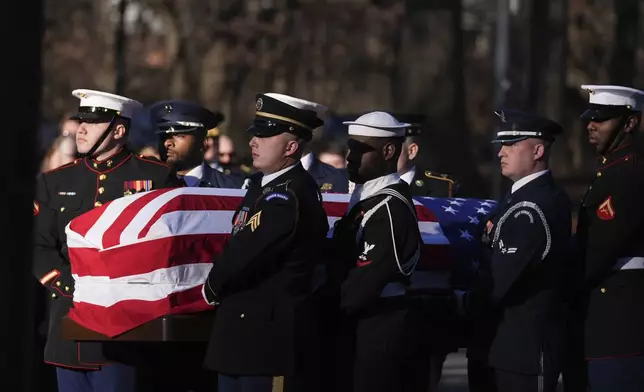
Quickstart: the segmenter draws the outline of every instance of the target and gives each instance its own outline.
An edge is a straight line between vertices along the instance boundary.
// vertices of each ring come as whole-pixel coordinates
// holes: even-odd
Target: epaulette
[[[60,170],[68,168],[76,165],[82,161],[83,160],[82,158],[78,158],[70,162],[55,168],[44,171],[40,174],[46,174],[54,172]]]
[[[253,168],[247,165],[243,164],[240,165],[240,170],[245,173],[249,174],[253,172]]]
[[[453,197],[455,192],[457,192],[459,187],[458,182],[454,178],[447,174],[435,173],[428,170],[424,173],[427,178],[434,180],[443,181],[447,183],[448,187],[448,197]]]
[[[141,154],[137,154],[135,155],[139,160],[143,161],[158,164],[167,167],[169,167],[170,166],[163,162],[159,159],[153,156],[145,156]]]
[[[429,171],[425,171],[425,176],[432,179],[450,182],[450,183],[455,184],[456,182],[457,181],[450,176],[446,174],[435,173],[428,170]]]

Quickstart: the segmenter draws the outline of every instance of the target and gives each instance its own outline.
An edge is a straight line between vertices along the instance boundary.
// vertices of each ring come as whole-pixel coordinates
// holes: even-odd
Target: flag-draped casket
[[[68,250],[75,284],[74,305],[68,316],[78,324],[88,329],[113,337],[164,315],[199,312],[210,308],[203,299],[201,290],[216,255],[220,253],[232,228],[232,215],[244,196],[245,190],[202,188],[177,188],[156,190],[124,197],[105,204],[72,220],[66,229]],[[415,203],[424,244],[420,262],[412,277],[412,289],[435,291],[449,291],[454,271],[476,272],[478,265],[476,241],[476,227],[493,206],[492,201],[464,199],[416,198]],[[350,195],[344,194],[323,194],[323,203],[328,216],[331,236],[334,222],[346,212]]]

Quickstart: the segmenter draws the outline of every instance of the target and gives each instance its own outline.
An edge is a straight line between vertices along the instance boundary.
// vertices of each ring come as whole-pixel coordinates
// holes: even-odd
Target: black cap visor
[[[263,138],[272,137],[284,133],[290,133],[309,141],[312,137],[312,131],[295,125],[289,125],[279,122],[256,117],[253,126],[247,129],[247,132],[256,137]]]

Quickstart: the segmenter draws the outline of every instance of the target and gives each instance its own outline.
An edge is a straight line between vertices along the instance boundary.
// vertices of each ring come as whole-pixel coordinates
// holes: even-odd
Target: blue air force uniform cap
[[[633,88],[613,85],[582,85],[581,88],[589,93],[589,102],[587,110],[580,116],[583,120],[600,122],[619,117],[626,114],[636,112],[641,112],[644,107],[644,92]]]
[[[203,132],[205,135],[207,131],[216,127],[224,120],[224,115],[218,112],[213,112],[198,104],[186,101],[177,100],[159,101],[150,107],[150,111],[151,119],[157,134],[187,133],[198,132]]]
[[[311,140],[314,129],[323,125],[324,121],[319,118],[319,114],[327,110],[325,106],[317,103],[282,94],[272,93],[266,93],[256,95],[256,110],[253,124],[247,131],[254,136],[261,137],[271,137],[283,133],[290,133],[307,140]]]
[[[492,143],[515,143],[530,138],[535,138],[553,142],[556,136],[563,133],[563,129],[560,124],[548,118],[532,113],[515,109],[504,109],[495,112],[500,122],[496,136]]]

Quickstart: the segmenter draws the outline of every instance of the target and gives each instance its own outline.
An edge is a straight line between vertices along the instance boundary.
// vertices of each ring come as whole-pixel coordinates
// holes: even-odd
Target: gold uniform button
[[[57,298],[57,295],[54,293],[52,293],[51,296],[53,299]]]
[[[105,190],[104,187],[100,187],[99,189],[98,187],[98,192],[101,194],[103,194]]]
[[[98,167],[98,164],[97,163],[93,163],[93,167],[96,168]]]
[[[102,173],[99,177],[99,181],[100,179],[101,181],[106,179],[107,177],[107,175],[103,174]]]
[[[100,201],[96,201],[94,204],[95,207],[99,207],[103,205],[102,204]]]
[[[246,315],[242,313],[241,315],[240,313],[240,318],[242,318],[242,320],[245,316]]]
[[[596,175],[597,177],[601,177],[602,173],[601,172],[597,172]]]
[[[56,284],[56,286],[61,286],[61,282],[59,281],[57,281]]]
[[[601,159],[601,163],[604,164],[606,163],[607,159],[606,157],[602,157]]]
[[[604,288],[602,288],[600,289],[601,293],[606,293],[606,289]]]
[[[106,164],[107,164],[108,167],[111,167],[113,163],[112,160],[108,160]]]
[[[70,291],[70,287],[69,286],[65,286],[65,291]]]
[[[60,207],[60,211],[63,212],[65,211],[65,207],[63,206],[64,207]]]

